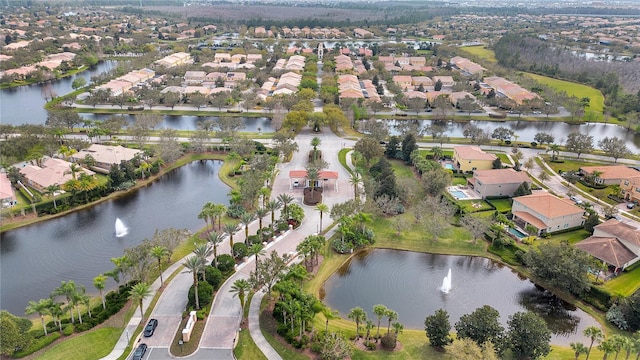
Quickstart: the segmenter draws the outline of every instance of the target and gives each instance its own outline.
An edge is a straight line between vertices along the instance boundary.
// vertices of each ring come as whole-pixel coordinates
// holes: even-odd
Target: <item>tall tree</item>
[[[625,141],[616,137],[606,137],[598,142],[598,146],[609,156],[614,158],[615,163],[619,158],[628,156],[631,152],[626,145]]]
[[[323,203],[318,203],[315,208],[319,213],[320,217],[319,228],[319,233],[322,233],[323,225],[322,223],[323,219],[323,214],[328,213],[329,211],[329,206]]]
[[[583,331],[583,335],[589,338],[590,340],[590,344],[588,348],[587,353],[586,360],[588,360],[594,343],[596,342],[600,342],[604,339],[604,335],[601,329],[595,326],[589,326]]]
[[[255,243],[257,244],[253,244],[248,248],[248,252],[250,256],[253,255],[255,256],[255,260],[256,274],[258,270],[259,260],[259,256],[263,255],[266,253],[264,249],[264,245],[260,243]]]
[[[243,323],[244,321],[244,313],[245,301],[246,297],[251,289],[251,284],[245,279],[238,279],[231,285],[230,291],[235,298],[236,295],[239,299],[241,307],[241,313],[243,317]]]
[[[133,300],[133,301],[138,303],[140,310],[141,318],[144,322],[144,316],[143,301],[152,294],[152,290],[150,285],[144,282],[140,282],[132,287],[129,293],[129,299]]]
[[[360,307],[354,307],[356,308],[352,308],[348,314],[348,318],[352,320],[356,323],[356,340],[359,339],[359,332],[360,324],[366,321],[367,320],[367,316],[365,311]]]
[[[499,312],[493,308],[487,305],[481,307],[476,309],[473,313],[463,315],[455,325],[458,338],[469,338],[476,342],[480,346],[487,342],[491,342],[494,344],[498,344],[502,337],[504,329],[499,321]]]
[[[102,304],[103,305],[103,309],[106,309],[106,303],[104,294],[104,290],[106,286],[106,282],[108,278],[104,274],[100,274],[94,278],[93,281],[94,287],[99,290],[100,295]]]
[[[223,242],[224,238],[224,234],[218,232],[214,230],[210,233],[208,238],[208,242],[212,245],[214,258],[213,261],[213,266],[217,268],[217,247]]]
[[[377,319],[377,327],[376,342],[380,335],[380,328],[381,318],[385,316],[388,309],[385,305],[379,304],[373,306],[373,313],[376,315]]]
[[[240,230],[240,228],[237,224],[233,223],[226,223],[223,228],[225,233],[229,236],[229,245],[232,252],[233,254],[233,235]]]
[[[49,310],[53,301],[50,297],[45,299],[41,299],[37,302],[33,301],[29,301],[29,305],[26,307],[25,312],[26,315],[30,315],[36,313],[40,316],[42,327],[43,327],[45,336],[48,336],[47,329],[44,318],[45,318],[45,315],[49,314]]]
[[[433,315],[428,316],[425,320],[425,327],[426,335],[429,339],[430,345],[437,348],[441,348],[452,343],[452,340],[449,333],[451,328],[449,320],[449,315],[447,311],[439,308]]]
[[[356,151],[362,155],[366,161],[368,167],[372,160],[378,157],[383,155],[384,152],[378,141],[371,137],[363,137],[357,141],[354,147],[354,151]]]
[[[579,158],[581,154],[591,152],[593,149],[593,136],[587,135],[576,131],[569,134],[565,143],[565,150],[576,153],[578,158]]]
[[[240,220],[241,224],[244,226],[245,232],[245,245],[249,246],[249,227],[250,223],[254,220],[254,215],[246,212],[241,215]]]
[[[551,337],[551,332],[542,318],[538,315],[532,312],[517,312],[509,317],[508,324],[508,330],[506,336],[509,347],[516,358],[521,359],[536,359],[540,357],[545,356],[551,351],[550,343]]]
[[[170,253],[168,249],[163,246],[157,245],[153,247],[152,247],[150,251],[151,256],[155,258],[157,260],[159,275],[160,273],[161,287],[164,287],[163,277],[162,270],[162,262],[163,258],[168,257]]]
[[[201,271],[204,265],[203,260],[199,257],[194,255],[188,258],[183,262],[183,266],[187,269],[188,272],[192,273],[193,277],[193,281],[195,301],[196,310],[200,309],[199,297],[198,292],[198,278],[197,274]]]

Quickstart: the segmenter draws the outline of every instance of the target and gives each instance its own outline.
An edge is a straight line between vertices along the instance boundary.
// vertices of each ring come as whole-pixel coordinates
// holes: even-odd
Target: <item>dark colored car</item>
[[[142,360],[144,355],[145,354],[147,349],[147,345],[145,343],[141,343],[136,349],[134,352],[132,359],[133,360]]]
[[[156,319],[150,319],[144,330],[144,336],[146,337],[150,337],[153,335],[156,328],[158,324],[158,320]]]

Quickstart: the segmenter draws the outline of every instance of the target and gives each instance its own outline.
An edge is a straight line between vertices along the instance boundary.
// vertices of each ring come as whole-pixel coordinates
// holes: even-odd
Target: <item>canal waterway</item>
[[[117,61],[110,60],[101,62],[95,66],[84,71],[71,76],[39,84],[28,85],[4,89],[0,90],[0,123],[12,125],[33,124],[44,124],[47,118],[47,113],[44,107],[46,101],[43,92],[45,88],[60,96],[67,94],[73,91],[72,84],[77,77],[83,77],[89,85],[91,77],[106,72],[113,70],[117,65]]]
[[[222,162],[211,160],[192,162],[161,177],[158,181],[120,198],[104,202],[85,210],[79,211],[57,218],[3,233],[0,243],[0,307],[21,316],[29,301],[44,298],[63,281],[72,280],[85,286],[88,292],[95,293],[93,278],[103,272],[113,269],[112,257],[122,256],[124,249],[139,244],[146,238],[151,239],[155,231],[170,228],[185,228],[193,232],[205,225],[197,216],[203,205],[208,202],[227,204],[228,187],[219,179],[218,173]],[[123,237],[115,237],[115,220],[121,218],[128,230],[128,234]],[[109,279],[109,287],[114,288],[116,283]]]
[[[489,305],[500,312],[500,322],[506,327],[509,315],[523,311],[532,311],[543,317],[554,334],[551,342],[568,346],[569,342],[586,341],[582,334],[586,327],[599,324],[593,318],[581,310],[537,286],[529,280],[520,276],[509,268],[486,258],[466,256],[451,256],[391,250],[376,249],[360,253],[345,264],[324,284],[324,302],[345,317],[353,307],[360,306],[367,312],[369,318],[376,318],[372,311],[374,305],[383,304],[398,312],[399,320],[406,328],[423,329],[425,317],[442,308],[449,313],[452,326],[462,315],[467,314],[484,305]],[[440,288],[450,268],[452,274],[451,281],[452,287],[449,293],[442,292]]]

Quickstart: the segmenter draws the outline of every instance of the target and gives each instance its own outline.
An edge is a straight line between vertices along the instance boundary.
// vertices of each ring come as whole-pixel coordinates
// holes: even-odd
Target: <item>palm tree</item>
[[[320,215],[319,232],[320,233],[322,232],[323,226],[322,222],[324,213],[328,213],[330,209],[329,209],[328,205],[327,205],[323,203],[318,203],[320,204],[317,204],[315,209],[318,211]]]
[[[231,285],[230,292],[234,294],[234,298],[237,295],[240,301],[241,307],[241,312],[243,319],[244,323],[244,312],[245,300],[246,296],[250,290],[251,286],[249,282],[245,279],[238,279]]]
[[[271,200],[266,204],[265,208],[269,211],[271,212],[271,223],[272,227],[275,221],[275,211],[277,211],[282,205],[281,201],[275,200]]]
[[[366,229],[365,224],[366,223],[371,221],[372,219],[370,214],[362,212],[358,212],[355,216],[355,218],[362,230],[363,235],[364,234]]]
[[[25,312],[26,315],[30,315],[35,313],[39,314],[44,331],[45,336],[49,335],[48,334],[46,325],[44,319],[44,315],[50,314],[49,310],[53,303],[53,301],[50,297],[46,299],[41,299],[37,302],[33,301],[29,301],[29,305],[26,307]]]
[[[198,291],[198,284],[197,275],[200,271],[204,265],[201,259],[197,256],[191,256],[184,261],[183,265],[187,270],[193,274],[193,279],[196,310],[200,310]]]
[[[610,339],[607,339],[603,341],[598,345],[598,349],[604,353],[603,358],[603,360],[607,359],[609,354],[616,352],[616,345],[613,339],[614,338]]]
[[[100,295],[102,304],[103,305],[103,309],[106,309],[106,304],[105,297],[103,291],[105,288],[107,278],[108,277],[103,274],[99,274],[101,275],[96,276],[93,280],[94,287],[99,290]]]
[[[65,174],[71,174],[73,179],[76,180],[77,180],[76,174],[81,171],[82,171],[82,168],[78,165],[74,163],[71,163],[69,167],[69,170],[65,171],[64,175]]]
[[[217,246],[223,242],[224,240],[224,234],[218,232],[214,230],[209,235],[208,241],[213,247],[214,263],[214,267],[218,268],[217,267]]]
[[[287,209],[288,204],[292,203],[294,200],[295,199],[291,196],[285,193],[283,193],[279,195],[277,199],[282,204],[283,208],[283,214],[285,214],[285,216],[288,216]]]
[[[50,195],[52,198],[54,204],[54,208],[57,209],[57,206],[55,197],[55,193],[60,190],[60,185],[58,184],[54,184],[46,187],[45,192],[46,195]]]
[[[61,317],[63,316],[65,311],[62,309],[62,305],[64,305],[60,302],[55,302],[53,298],[49,298],[51,299],[50,307],[48,309],[49,314],[51,315],[54,321],[54,323],[57,323],[59,330],[62,331]]]
[[[202,219],[205,221],[206,225],[206,229],[208,232],[209,228],[210,209],[207,205],[212,203],[209,202],[205,204],[198,215],[198,219]]]
[[[57,295],[64,295],[66,299],[68,306],[70,317],[73,324],[75,320],[73,312],[74,298],[78,291],[78,287],[76,285],[74,281],[70,280],[69,282],[61,281],[61,285],[53,291],[52,295],[56,296]]]
[[[561,148],[560,145],[556,144],[550,144],[546,152],[552,151],[552,161],[554,161],[557,159],[557,155],[559,155],[560,149]],[[588,356],[587,357],[588,359]]]
[[[256,216],[258,217],[259,221],[259,227],[258,231],[263,228],[263,218],[268,215],[268,211],[266,208],[262,207],[256,210]]]
[[[205,273],[207,258],[213,254],[213,247],[208,243],[204,243],[206,244],[201,244],[195,247],[193,252],[199,259],[202,264],[200,271],[202,275],[204,281],[206,281],[206,273]]]
[[[348,318],[352,320],[356,323],[356,341],[359,337],[359,327],[360,323],[365,322],[367,319],[366,312],[360,307],[356,307],[351,309],[348,315]]]
[[[245,245],[249,246],[248,235],[249,237],[249,225],[254,219],[254,215],[246,212],[241,215],[240,220],[241,224],[244,226],[245,232]]]
[[[313,201],[314,197],[314,193],[315,187],[320,175],[319,176],[319,171],[317,168],[313,167],[308,167],[307,170],[307,179],[309,180],[309,184],[311,189],[311,198]]]
[[[222,227],[221,221],[227,211],[227,207],[225,205],[221,204],[214,204],[212,210],[212,212],[215,220],[216,217],[218,221],[218,230],[221,230],[221,225]],[[214,224],[212,224],[213,228]]]
[[[317,147],[321,144],[321,140],[317,137],[313,137],[310,143],[310,144],[313,148],[313,161],[316,161],[317,159]]]
[[[368,319],[367,318],[365,327],[366,331],[365,341],[368,343],[369,341],[371,329],[373,329],[375,326],[372,320]]]
[[[120,257],[111,258],[110,261],[114,264],[116,268],[114,270],[121,275],[121,276],[124,282],[124,276],[125,272],[129,269],[130,265],[130,262],[126,255],[124,255]]]
[[[589,326],[583,331],[583,335],[589,338],[591,342],[588,349],[586,359],[587,360],[589,359],[590,353],[593,345],[596,341],[600,342],[604,337],[602,331],[602,330],[597,327],[593,326]]]
[[[574,352],[575,358],[575,360],[579,360],[578,359],[581,354],[587,354],[588,350],[582,343],[573,343],[574,342],[570,343],[570,345],[571,348]]]
[[[132,301],[137,302],[140,308],[140,312],[142,320],[144,320],[143,300],[152,294],[152,290],[150,285],[144,282],[140,282],[132,287],[129,293],[129,299],[134,300]]]
[[[404,327],[405,326],[398,322],[394,322],[392,325],[392,326],[394,329],[396,336],[403,331]]]
[[[625,346],[625,342],[627,339],[626,337],[618,334],[614,334],[610,339],[612,343],[615,354],[616,352],[615,359],[617,360],[618,357],[620,352],[624,347]]]
[[[385,316],[388,309],[385,305],[379,304],[373,306],[373,312],[376,316],[378,321],[377,327],[376,342],[379,337],[379,334],[381,319]]]
[[[266,252],[264,249],[264,245],[260,243],[256,243],[258,244],[253,244],[249,247],[248,252],[250,256],[255,255],[256,274],[257,274],[258,268],[258,261],[259,263],[258,257],[266,254]]]
[[[169,256],[169,251],[166,247],[158,245],[157,245],[152,248],[151,247],[150,253],[153,258],[157,259],[159,274],[160,272],[161,287],[165,287],[164,286],[162,271],[162,259]]]
[[[362,181],[362,178],[360,174],[357,169],[353,171],[350,177],[349,182],[353,185],[354,189],[354,199],[357,203],[360,199],[359,194],[359,185]]]
[[[390,330],[390,326],[392,321],[394,321],[398,319],[398,315],[396,311],[389,309],[388,308],[385,314],[385,315],[388,319],[388,330],[387,334],[389,334]]]
[[[269,197],[271,193],[271,189],[267,187],[262,187],[259,192],[262,197],[262,206],[264,207],[268,201]]]
[[[233,223],[226,223],[224,226],[224,232],[229,235],[229,244],[232,254],[233,252],[233,235],[240,230],[239,226],[237,224]]]

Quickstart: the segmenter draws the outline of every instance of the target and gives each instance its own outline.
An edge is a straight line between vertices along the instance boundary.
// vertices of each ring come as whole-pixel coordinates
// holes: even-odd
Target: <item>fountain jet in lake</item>
[[[128,233],[128,229],[122,221],[121,219],[117,218],[115,224],[115,234],[117,238],[122,237],[127,235]]]
[[[451,289],[452,285],[452,277],[451,270],[450,268],[447,275],[443,280],[442,285],[440,289],[443,293],[449,293]]]

